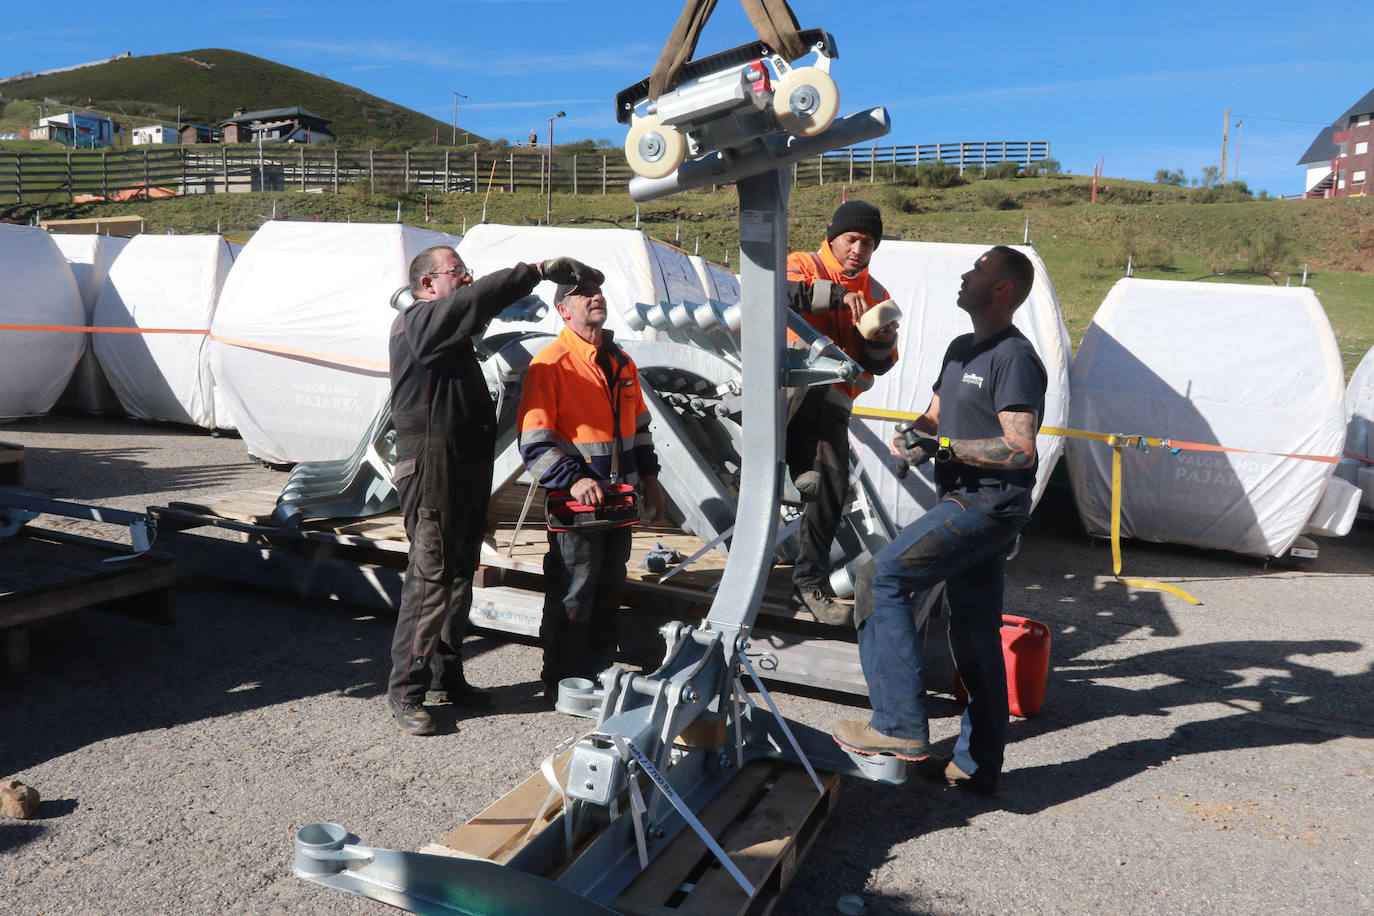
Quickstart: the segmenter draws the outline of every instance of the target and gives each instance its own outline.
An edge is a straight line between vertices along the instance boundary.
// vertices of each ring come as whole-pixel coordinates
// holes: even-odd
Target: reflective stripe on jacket
[[[657,476],[659,467],[649,430],[649,415],[641,391],[637,366],[614,341],[612,331],[603,331],[602,365],[598,365],[598,350],[565,326],[556,339],[534,357],[526,372],[519,409],[520,455],[533,477],[547,489],[566,489],[583,476],[609,480],[614,472],[618,482],[638,484],[641,476]],[[621,442],[617,450],[614,419],[618,417]]]
[[[851,408],[853,398],[872,387],[874,374],[883,374],[897,362],[897,348],[872,344],[859,334],[849,309],[836,304],[846,291],[860,293],[871,307],[887,297],[887,292],[865,269],[853,277],[847,276],[833,254],[828,243],[823,243],[816,252],[794,252],[787,257],[786,267],[792,305],[805,320],[864,368],[864,373],[852,383],[835,383],[831,389]]]

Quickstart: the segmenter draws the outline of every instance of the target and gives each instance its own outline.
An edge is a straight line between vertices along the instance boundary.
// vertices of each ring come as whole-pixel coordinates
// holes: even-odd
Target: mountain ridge
[[[182,122],[214,126],[231,117],[238,107],[248,111],[300,106],[330,121],[330,129],[342,145],[360,145],[369,142],[434,143],[451,135],[452,125],[332,79],[249,54],[223,48],[204,48],[158,54],[114,58],[104,62],[12,80],[0,85],[7,104],[15,99],[57,99],[62,105],[108,112],[122,125],[175,121],[179,109]]]

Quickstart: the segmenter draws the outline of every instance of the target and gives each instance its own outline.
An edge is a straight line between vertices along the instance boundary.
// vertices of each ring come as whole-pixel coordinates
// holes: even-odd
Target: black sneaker
[[[450,704],[470,710],[489,710],[495,705],[495,698],[491,693],[477,688],[463,680],[458,684],[445,687],[432,687],[426,694],[425,703],[437,705]]]
[[[436,726],[432,717],[422,705],[411,705],[405,704],[388,696],[387,703],[391,715],[400,730],[408,734],[420,736],[431,735],[436,731]]]
[[[853,606],[849,603],[839,601],[826,590],[820,587],[805,588],[798,586],[794,592],[794,602],[807,609],[819,623],[836,626],[853,625]]]

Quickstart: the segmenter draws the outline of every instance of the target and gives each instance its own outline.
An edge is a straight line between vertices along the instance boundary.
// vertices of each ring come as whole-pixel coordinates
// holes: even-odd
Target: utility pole
[[[452,145],[456,145],[457,118],[458,106],[458,100],[460,97],[467,100],[468,96],[454,90],[453,128],[452,141]]]
[[[1229,108],[1224,109],[1223,128],[1220,175],[1221,184],[1225,185],[1227,174],[1227,133],[1229,126]]]

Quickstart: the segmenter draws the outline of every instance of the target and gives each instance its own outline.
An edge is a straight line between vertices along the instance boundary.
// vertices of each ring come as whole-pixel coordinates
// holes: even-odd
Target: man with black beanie
[[[873,386],[873,376],[887,372],[896,362],[897,323],[890,322],[872,330],[867,338],[859,331],[858,320],[887,296],[885,289],[868,274],[869,261],[882,236],[883,224],[878,207],[855,199],[841,204],[828,223],[825,242],[814,252],[794,252],[787,258],[787,283],[790,306],[865,370],[857,380],[808,389],[790,404],[785,461],[805,505],[799,535],[802,547],[794,567],[794,603],[805,606],[822,624],[847,624],[852,619],[849,605],[836,602],[830,584],[830,547],[838,530],[847,493],[849,474],[848,426],[855,396]]]

